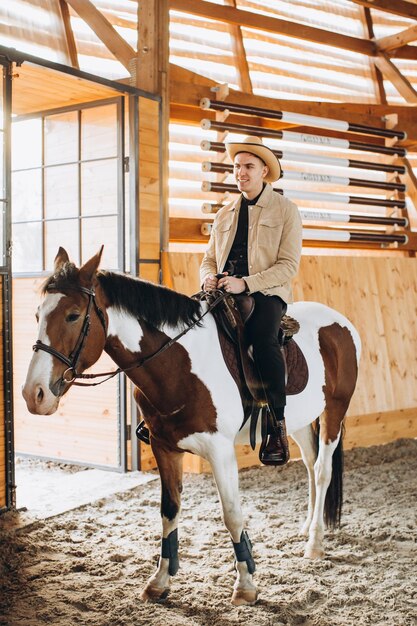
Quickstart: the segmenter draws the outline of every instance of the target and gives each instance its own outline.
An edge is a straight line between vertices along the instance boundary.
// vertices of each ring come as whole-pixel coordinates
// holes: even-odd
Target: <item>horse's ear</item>
[[[95,274],[100,264],[102,253],[104,248],[103,244],[99,251],[90,259],[82,266],[80,268],[79,273],[80,279],[86,283],[86,284],[91,285]]]
[[[59,271],[62,266],[66,263],[69,262],[69,257],[65,249],[61,247],[59,247],[59,249],[54,261],[54,268],[55,272]]]

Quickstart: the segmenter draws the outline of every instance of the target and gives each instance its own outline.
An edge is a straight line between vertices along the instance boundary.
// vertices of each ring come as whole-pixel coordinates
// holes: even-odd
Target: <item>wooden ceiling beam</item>
[[[387,104],[387,99],[382,74],[371,58],[370,63],[370,68],[378,102],[383,104]],[[374,39],[375,35],[374,34],[373,22],[370,9],[366,7],[361,7],[360,10],[362,22],[368,39]]]
[[[69,9],[67,4],[65,0],[58,0],[59,11],[64,29],[66,46],[67,50],[68,57],[70,61],[71,66],[77,69],[80,69],[78,59],[77,51],[74,34],[71,26]]]
[[[373,58],[375,64],[386,78],[390,81],[407,102],[411,104],[417,104],[417,93],[411,84],[392,62],[387,55],[382,52]]]
[[[391,51],[390,56],[393,58],[397,58],[407,60],[417,60],[417,46],[406,45],[400,48],[395,49]]]
[[[370,8],[391,13],[412,19],[417,19],[417,5],[405,0],[350,0],[358,4]]]
[[[232,24],[229,27],[232,43],[232,49],[238,76],[238,83],[241,91],[248,93],[253,93],[253,89],[244,45],[242,33],[240,25]],[[224,0],[226,5],[236,8],[236,0]]]
[[[394,35],[388,36],[375,40],[378,49],[385,52],[405,46],[406,44],[417,40],[417,24],[411,27]]]
[[[90,0],[65,0],[76,12],[80,18],[84,20],[97,36],[112,53],[117,60],[130,72],[132,59],[136,59],[136,52],[118,33],[110,23],[96,7],[95,7]]]
[[[277,33],[290,37],[314,42],[344,49],[370,56],[374,55],[376,47],[373,42],[367,40],[344,35],[330,31],[263,15],[254,13],[229,6],[223,6],[200,0],[170,0],[169,5],[171,9],[230,24]]]

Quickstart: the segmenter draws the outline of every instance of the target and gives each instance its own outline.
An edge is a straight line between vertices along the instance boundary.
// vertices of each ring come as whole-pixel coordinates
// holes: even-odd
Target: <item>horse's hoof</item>
[[[152,585],[148,585],[142,592],[140,597],[142,601],[147,602],[153,602],[162,601],[166,599],[169,593],[170,589],[167,587],[160,588]]]
[[[257,600],[257,589],[250,589],[246,590],[238,589],[234,591],[232,596],[231,603],[235,606],[250,605],[254,605]]]
[[[320,559],[324,558],[325,554],[324,550],[321,548],[317,548],[307,546],[305,550],[304,557],[312,560],[316,559]]]

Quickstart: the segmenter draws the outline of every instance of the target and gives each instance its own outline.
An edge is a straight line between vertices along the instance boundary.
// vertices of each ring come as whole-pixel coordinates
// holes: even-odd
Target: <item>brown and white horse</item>
[[[55,272],[46,282],[43,291],[44,297],[38,311],[39,337],[22,392],[30,412],[37,414],[53,414],[57,409],[62,395],[69,389],[75,376],[93,365],[105,350],[120,368],[126,371],[135,386],[135,398],[150,430],[152,449],[158,465],[162,486],[161,514],[163,531],[161,556],[157,569],[142,592],[142,599],[161,599],[168,593],[171,577],[178,570],[177,533],[182,485],[182,462],[184,450],[197,454],[210,461],[221,500],[224,522],[231,536],[235,553],[237,574],[232,600],[235,605],[255,603],[257,594],[252,575],[255,569],[250,542],[245,531],[240,504],[235,443],[249,440],[245,429],[239,432],[244,416],[239,391],[223,360],[214,320],[209,313],[172,345],[147,363],[143,361],[192,324],[204,313],[206,305],[166,288],[120,274],[98,271],[101,251],[80,268],[69,262],[67,253],[61,247],[55,260]],[[308,536],[306,556],[312,558],[323,557],[324,519],[334,526],[340,519],[342,487],[342,423],[356,384],[360,344],[358,333],[349,321],[336,311],[315,302],[299,302],[289,307],[288,313],[299,321],[300,329],[297,339],[309,366],[309,382],[302,393],[288,397],[286,412],[288,431],[299,445],[309,478],[309,496],[308,513],[302,532]],[[320,429],[312,429],[318,417]]]

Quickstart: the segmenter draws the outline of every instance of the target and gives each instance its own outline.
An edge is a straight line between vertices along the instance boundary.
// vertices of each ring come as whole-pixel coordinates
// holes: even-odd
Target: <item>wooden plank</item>
[[[159,284],[160,271],[160,267],[159,263],[140,263],[138,270],[138,275],[145,280],[148,280],[155,283],[155,284]],[[158,258],[157,256],[153,258]]]
[[[339,34],[334,32],[313,27],[243,10],[228,6],[219,5],[199,0],[170,0],[169,5],[171,9],[230,24],[282,34],[286,36],[318,43],[336,47],[371,56],[375,53],[375,46],[372,42],[354,37]]]
[[[13,91],[13,109],[16,114],[22,115],[61,107],[65,107],[85,102],[120,96],[120,93],[109,87],[49,69],[25,63],[14,74]],[[38,88],[42,84],[42,89]]]
[[[411,2],[404,0],[351,0],[355,3],[366,7],[380,10],[412,19],[412,18],[417,19],[417,5]]]
[[[398,69],[391,61],[386,54],[381,52],[373,58],[375,64],[386,78],[391,81],[394,86],[407,102],[413,104],[417,104],[417,93],[409,81]]]
[[[417,142],[417,126],[415,122],[415,112],[413,107],[392,105],[347,103],[331,103],[327,102],[277,99],[272,99],[268,97],[242,93],[231,89],[227,100],[249,106],[262,107],[274,110],[280,110],[322,117],[327,117],[341,120],[345,119],[355,123],[382,127],[384,124],[383,117],[388,114],[397,113],[401,124],[401,130],[407,131],[407,139],[401,143],[406,147]],[[213,98],[213,94],[208,86],[202,84],[172,81],[170,87],[170,95],[171,103],[184,105],[188,107],[194,107],[199,109],[199,102],[203,97]]]
[[[238,76],[238,83],[241,90],[247,93],[253,93],[253,89],[244,45],[242,33],[240,25],[233,24],[229,26],[231,36],[232,50],[233,51],[234,61]],[[237,9],[236,0],[225,0],[225,4],[233,7]]]
[[[411,228],[415,231],[417,230],[417,178],[414,173],[413,168],[408,158],[404,158],[403,162],[406,167],[406,174],[401,177],[402,181],[407,185],[407,194],[413,203],[408,203],[407,210],[407,216],[409,220]]]
[[[102,14],[94,5],[90,0],[65,0],[89,26],[97,36],[112,53],[119,62],[130,72],[132,67],[132,60],[136,58],[136,53],[132,47],[125,41]]]
[[[417,46],[414,45],[412,46],[407,45],[400,48],[391,51],[390,55],[392,58],[396,58],[408,60],[417,60]]]
[[[406,44],[417,40],[417,24],[407,29],[393,35],[388,36],[375,40],[375,42],[379,50],[385,51],[389,51],[397,48],[405,46]]]
[[[375,65],[371,60],[370,69],[375,90],[378,103],[387,104],[387,100],[381,71]],[[370,9],[366,7],[361,7],[360,12],[361,19],[368,39],[373,40],[375,37],[372,17]],[[348,73],[352,73],[351,68]]]
[[[71,24],[70,17],[69,9],[66,0],[58,0],[59,9],[63,25],[68,57],[70,61],[70,65],[75,68],[79,69],[77,50],[74,35]]]
[[[168,34],[169,16],[167,0],[141,0],[138,4],[138,42],[136,60],[136,86],[149,92],[155,94],[161,92],[163,81],[161,74],[167,72],[168,59],[169,53]]]

